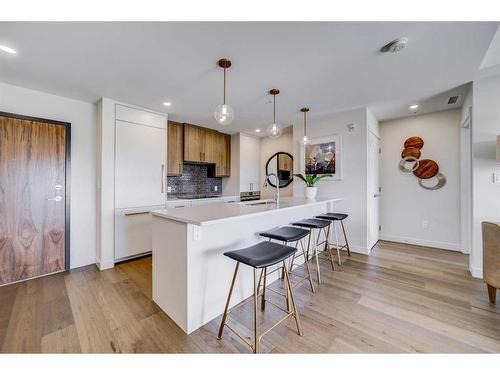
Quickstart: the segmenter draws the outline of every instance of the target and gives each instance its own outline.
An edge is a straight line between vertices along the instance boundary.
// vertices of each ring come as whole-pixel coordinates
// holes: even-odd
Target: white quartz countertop
[[[170,208],[150,211],[153,216],[165,218],[186,223],[197,225],[207,225],[239,219],[244,217],[262,215],[279,210],[293,209],[295,207],[313,205],[341,200],[341,198],[326,198],[320,197],[310,200],[300,197],[284,197],[280,199],[280,205],[278,206],[274,203],[263,204],[259,205],[251,205],[260,201],[252,201],[241,203],[217,203],[206,205],[182,208]]]

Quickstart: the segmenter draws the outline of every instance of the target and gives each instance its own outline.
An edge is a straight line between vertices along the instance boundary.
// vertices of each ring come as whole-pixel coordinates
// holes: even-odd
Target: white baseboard
[[[400,236],[389,235],[385,234],[380,234],[380,240],[385,240],[395,242],[405,243],[414,245],[430,247],[448,250],[461,252],[461,247],[459,243],[451,243],[425,240],[412,238]]]
[[[469,268],[471,275],[475,278],[483,279],[483,271],[482,267],[480,268],[478,268],[471,266]]]
[[[365,247],[358,246],[352,245],[350,245],[350,251],[356,253],[367,255],[369,255],[371,251],[372,250]]]
[[[96,261],[96,264],[99,269],[100,270],[102,271],[107,269],[114,268],[114,264],[115,264],[114,260],[106,260],[108,261],[104,261],[100,262]]]

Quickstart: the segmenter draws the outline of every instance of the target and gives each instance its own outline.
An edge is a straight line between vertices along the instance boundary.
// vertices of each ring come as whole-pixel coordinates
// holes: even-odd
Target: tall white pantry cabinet
[[[151,210],[165,208],[166,201],[167,116],[118,104],[116,104],[115,111],[115,261],[131,258],[151,251]]]

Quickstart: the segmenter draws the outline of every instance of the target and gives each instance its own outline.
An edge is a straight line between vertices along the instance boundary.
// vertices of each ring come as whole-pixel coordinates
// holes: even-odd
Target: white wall
[[[19,87],[11,85],[0,83],[0,111],[67,122],[71,123],[71,186],[70,267],[73,268],[95,263],[96,257],[96,130],[96,105]]]
[[[293,157],[293,127],[287,127],[280,138],[274,139],[267,137],[261,138],[261,177],[260,181],[261,183],[259,187],[261,191],[261,197],[264,199],[272,198],[274,194],[275,188],[270,186],[263,187],[266,175],[266,171],[265,167],[268,160],[271,156],[278,152],[285,152],[290,153]],[[291,184],[284,188],[280,188],[280,197],[293,196],[293,189],[294,181]]]
[[[380,124],[381,140],[381,185],[382,189],[381,208],[381,239],[453,250],[460,250],[460,210],[459,149],[460,120],[461,114],[460,109],[446,111],[383,122]],[[434,160],[438,163],[440,171],[446,176],[447,182],[443,188],[436,190],[427,190],[420,187],[417,179],[413,174],[401,172],[398,167],[405,139],[412,136],[420,136],[424,141],[421,157]],[[428,228],[424,229],[424,221],[428,221]]]
[[[500,164],[496,162],[496,136],[500,134],[500,74],[479,78],[473,82],[473,110],[472,133],[472,174],[473,192],[472,203],[473,211],[472,218],[473,222],[472,241],[472,248],[470,262],[470,269],[473,276],[482,278],[482,244],[481,221],[500,221],[500,184],[493,184],[493,172],[500,173]]]
[[[315,138],[338,134],[342,136],[342,180],[323,180],[318,183],[318,196],[327,196],[344,198],[341,202],[336,203],[336,210],[350,214],[345,224],[352,252],[370,253],[367,247],[367,136],[368,132],[367,121],[367,108],[360,108],[331,114],[316,115],[310,111],[308,118],[308,138]],[[294,173],[304,173],[305,163],[300,157],[303,137],[303,124],[296,124],[293,129],[294,159]],[[294,196],[303,196],[304,183],[294,182]],[[347,125],[352,123],[356,125],[355,131],[349,133]]]
[[[471,139],[472,127],[464,128],[462,125],[467,121],[471,124],[473,118],[470,118],[473,104],[472,101],[472,85],[464,98],[463,104],[461,109],[460,148],[459,154],[460,160],[460,247],[462,252],[469,254],[471,250],[472,226],[472,153],[471,149],[472,145]]]

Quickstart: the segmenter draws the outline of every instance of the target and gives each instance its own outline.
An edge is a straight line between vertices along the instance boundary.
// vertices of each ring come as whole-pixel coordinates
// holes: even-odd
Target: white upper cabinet
[[[143,125],[161,128],[164,129],[166,128],[166,120],[165,116],[152,112],[137,109],[121,105],[116,105],[116,120],[119,120],[133,123]]]
[[[261,143],[260,139],[242,134],[240,134],[240,192],[255,191],[259,191],[261,188],[260,184],[261,172]]]
[[[150,206],[164,205],[166,198],[165,182],[166,170],[166,131],[165,127],[146,126],[120,120],[116,120],[115,188],[115,208],[128,208]],[[165,116],[162,123],[166,122]]]

